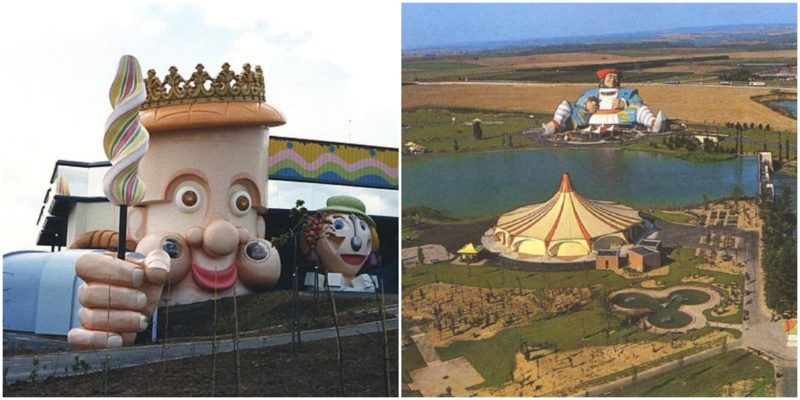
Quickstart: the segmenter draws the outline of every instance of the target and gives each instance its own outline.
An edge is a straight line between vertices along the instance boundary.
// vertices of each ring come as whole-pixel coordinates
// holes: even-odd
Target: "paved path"
[[[415,343],[426,364],[430,364],[432,363],[441,361],[438,355],[433,346],[427,338],[426,333],[421,333],[412,336],[412,339]]]
[[[687,285],[681,285],[660,289],[626,288],[612,293],[609,298],[619,294],[630,293],[638,293],[645,294],[654,298],[661,302],[665,302],[671,293],[680,290],[692,290],[706,293],[710,299],[703,303],[694,305],[686,304],[681,305],[677,310],[685,313],[691,317],[692,321],[688,324],[681,327],[668,329],[655,326],[650,323],[645,319],[645,323],[649,324],[649,330],[656,333],[681,332],[687,332],[691,330],[700,329],[706,326],[708,322],[703,312],[717,304],[721,299],[720,294],[715,290],[706,287]],[[635,311],[638,309],[624,307],[614,304],[613,309],[627,312]]]
[[[162,361],[162,350],[164,360],[172,360],[212,354],[212,341],[168,344],[167,346],[152,345],[103,350],[76,351],[30,356],[4,357],[3,362],[6,383],[12,383],[21,380],[27,380],[34,368],[33,362],[35,357],[38,363],[36,370],[39,379],[54,376],[62,376],[76,364],[76,357],[89,364],[90,371],[102,370],[105,357],[109,356],[109,368],[114,369]],[[239,339],[239,349],[245,350],[291,344],[291,333],[275,335]],[[351,336],[377,332],[381,330],[379,321],[340,327],[341,336]],[[303,331],[302,336],[304,342],[335,338],[335,329],[331,327],[317,330]],[[221,353],[233,351],[233,340],[217,340],[216,352]],[[398,318],[386,320],[386,330],[398,330]]]
[[[766,306],[764,290],[764,277],[761,272],[759,236],[757,232],[752,232],[754,239],[746,240],[745,250],[746,270],[751,279],[745,282],[744,310],[749,314],[749,318],[743,321],[743,331],[742,341],[744,346],[761,352],[770,359],[775,367],[777,373],[783,376],[777,380],[776,395],[784,397],[797,397],[797,391],[796,379],[797,373],[797,348],[787,346],[787,336],[783,328],[783,320],[771,321],[771,314]]]

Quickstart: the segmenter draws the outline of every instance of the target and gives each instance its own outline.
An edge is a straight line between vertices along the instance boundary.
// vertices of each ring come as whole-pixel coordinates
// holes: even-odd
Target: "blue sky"
[[[161,77],[174,64],[186,78],[200,62],[213,77],[225,61],[238,72],[244,62],[263,66],[267,101],[285,114],[288,124],[269,130],[272,135],[397,147],[399,143],[400,109],[400,34],[399,3],[369,2],[346,0],[313,3],[218,0],[140,0],[119,2],[98,1],[64,2],[21,1],[9,3],[0,14],[0,69],[7,95],[0,97],[0,108],[4,113],[0,150],[1,203],[0,222],[0,253],[32,247],[39,231],[35,223],[56,160],[105,161],[102,143],[105,121],[111,110],[107,93],[121,55],[135,54],[144,70],[154,68]],[[289,208],[298,197],[306,199],[310,207],[323,206],[327,197],[321,188],[317,197],[323,203],[314,204],[308,191],[296,194],[287,189],[270,197],[270,207],[286,206],[273,199],[290,199]],[[357,194],[373,213],[382,203],[380,197]],[[331,187],[329,194],[353,194],[355,189],[341,186]],[[398,201],[394,195],[394,210]]]
[[[686,27],[750,24],[796,23],[796,3],[773,4],[717,3],[696,4],[686,3],[653,3],[645,4],[629,3],[607,4],[574,3],[560,4],[550,3],[528,4],[402,4],[402,48],[407,49],[482,42],[630,33]]]

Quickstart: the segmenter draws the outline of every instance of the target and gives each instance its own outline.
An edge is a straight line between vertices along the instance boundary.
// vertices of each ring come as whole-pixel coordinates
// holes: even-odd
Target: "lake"
[[[403,207],[421,205],[442,210],[458,218],[473,218],[497,215],[523,205],[543,202],[554,194],[559,185],[562,173],[569,172],[574,187],[579,193],[591,199],[615,201],[641,209],[682,207],[702,203],[704,194],[710,199],[730,196],[732,189],[738,184],[747,196],[754,196],[757,190],[756,157],[750,157],[707,163],[692,163],[673,157],[646,152],[614,149],[543,149],[519,151],[445,155],[404,163],[402,169],[402,191]],[[789,176],[780,176],[776,183],[787,182],[796,194],[796,178]]]
[[[771,102],[772,105],[789,110],[794,118],[796,119],[797,117],[797,103],[796,101],[788,100],[783,100],[781,101],[777,101]]]

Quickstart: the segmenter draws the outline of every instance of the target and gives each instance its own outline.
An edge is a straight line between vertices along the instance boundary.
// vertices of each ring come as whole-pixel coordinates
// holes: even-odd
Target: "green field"
[[[726,153],[706,153],[701,150],[689,151],[683,148],[676,148],[671,150],[662,143],[662,137],[654,137],[646,141],[642,141],[625,144],[623,148],[627,150],[652,152],[671,156],[692,162],[711,162],[728,160],[738,157],[734,154]],[[721,144],[721,148],[726,148],[733,147],[733,142],[731,142]]]
[[[525,338],[530,345],[549,343],[557,345],[559,351],[573,350],[585,346],[601,346],[649,340],[662,341],[696,338],[710,333],[712,329],[706,328],[679,335],[662,335],[646,332],[636,326],[627,325],[624,317],[617,314],[607,315],[600,305],[575,312],[561,315],[540,315],[532,320],[530,325],[505,329],[493,337],[479,341],[460,341],[444,348],[436,348],[443,361],[463,356],[472,364],[485,380],[481,387],[497,386],[509,381],[515,366],[514,357],[520,346],[520,337]],[[612,335],[606,336],[607,316],[613,331]]]
[[[639,286],[642,280],[653,278],[626,279],[613,272],[593,269],[574,271],[531,272],[493,266],[470,266],[442,263],[429,266],[405,269],[403,276],[403,293],[407,294],[419,287],[437,282],[441,282],[478,287],[503,287],[516,288],[520,286],[524,289],[587,287],[598,284],[610,292],[628,287]],[[675,249],[669,256],[669,275],[654,277],[665,283],[666,287],[685,284],[680,279],[695,274],[711,275],[716,283],[744,285],[744,277],[718,272],[702,270],[695,267],[706,260],[694,256],[694,248]],[[710,286],[704,284],[692,283],[698,286]]]
[[[754,397],[774,396],[774,369],[770,363],[744,350],[734,350],[729,352],[695,364],[680,368],[651,379],[637,382],[618,391],[610,393],[609,396],[626,397],[708,397],[731,396],[726,386],[738,381],[747,380],[753,380],[757,382],[752,389],[744,393],[732,393],[739,396]]]
[[[696,217],[682,213],[665,212],[661,210],[653,210],[651,213],[656,217],[663,220],[675,223],[694,225],[697,221]]]
[[[409,268],[404,271],[402,293],[406,295],[419,287],[437,282],[443,282],[468,286],[497,288],[502,287],[516,288],[520,286],[525,289],[587,287],[593,284],[601,285],[611,291],[634,285],[637,281],[633,280],[629,281],[613,272],[596,270],[537,272],[530,272],[491,266],[470,266],[441,263],[423,267]]]
[[[591,304],[575,312],[558,314],[539,314],[532,318],[529,325],[507,328],[491,338],[479,341],[458,341],[447,347],[437,349],[442,359],[452,359],[464,355],[486,380],[481,386],[496,386],[508,381],[514,367],[514,355],[519,347],[519,337],[525,337],[529,344],[546,343],[556,344],[560,350],[569,350],[584,346],[614,344],[630,341],[653,340],[671,340],[671,336],[651,333],[627,324],[626,316],[616,313],[607,313],[603,299],[606,294],[627,287],[638,286],[644,278],[628,280],[612,272],[597,270],[529,272],[490,266],[466,266],[446,264],[437,264],[424,267],[405,269],[403,279],[403,293],[407,294],[422,286],[438,282],[443,282],[461,285],[498,288],[503,287],[530,289],[551,288],[588,287],[594,285],[603,288],[594,292]],[[694,256],[694,249],[678,249],[669,254],[670,270],[669,275],[654,277],[669,286],[685,284],[680,279],[695,274],[712,275],[717,283],[743,285],[743,277],[697,269],[696,265],[704,261]],[[701,336],[710,332],[709,327],[675,336],[684,339]],[[614,332],[606,338],[606,330],[609,325]],[[613,376],[617,377],[633,372],[625,370]],[[719,319],[729,322],[737,316]],[[711,285],[692,283],[699,286]],[[741,323],[741,313],[737,315]],[[403,369],[409,368],[405,363]]]
[[[412,381],[409,375],[409,372],[427,366],[422,356],[414,343],[402,349],[402,383],[409,383]]]
[[[465,152],[504,149],[535,147],[534,142],[518,134],[532,127],[541,125],[541,121],[529,118],[527,115],[511,113],[500,113],[483,111],[419,109],[402,112],[402,123],[403,127],[402,138],[404,144],[410,141],[423,145],[430,151],[436,153]],[[474,139],[472,122],[476,119],[481,119],[482,137],[481,141]],[[452,117],[457,118],[454,124]],[[512,135],[509,143],[508,135]]]

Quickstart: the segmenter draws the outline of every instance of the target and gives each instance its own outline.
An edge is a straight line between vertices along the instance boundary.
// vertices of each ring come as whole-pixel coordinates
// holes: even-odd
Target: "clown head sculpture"
[[[351,282],[365,264],[374,262],[375,257],[374,253],[379,249],[379,241],[375,223],[371,217],[367,215],[364,203],[358,199],[350,196],[331,196],[326,203],[326,207],[318,210],[318,216],[324,220],[324,226],[321,233],[316,239],[313,252],[324,268],[326,272],[341,273],[345,286],[352,286]]]
[[[170,257],[170,275],[171,293],[165,301],[174,305],[207,300],[213,297],[240,294],[273,286],[280,276],[280,260],[277,252],[265,238],[265,222],[263,216],[266,209],[268,127],[285,124],[281,112],[263,102],[263,79],[258,66],[254,73],[246,63],[242,73],[234,75],[226,63],[213,84],[190,80],[183,87],[184,97],[173,96],[176,104],[170,104],[168,94],[182,87],[172,87],[168,93],[151,70],[148,80],[148,108],[141,112],[142,122],[150,133],[150,148],[140,165],[140,176],[148,188],[142,206],[130,210],[128,236],[138,241],[137,252],[147,254],[154,249],[163,249]],[[231,81],[220,85],[222,76],[236,77]],[[204,93],[206,86],[210,86],[216,93]],[[196,71],[191,80],[204,76]],[[230,101],[224,98],[227,91]]]

